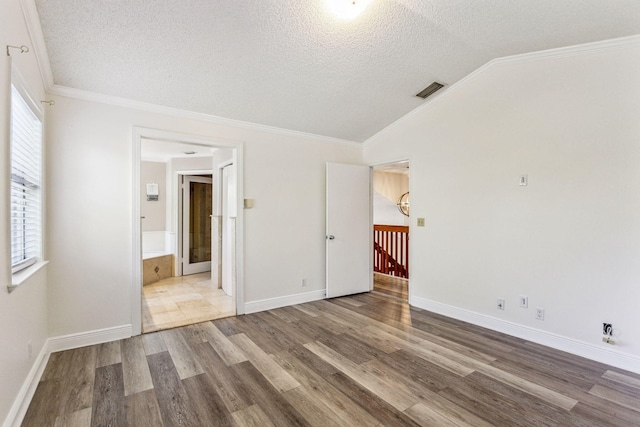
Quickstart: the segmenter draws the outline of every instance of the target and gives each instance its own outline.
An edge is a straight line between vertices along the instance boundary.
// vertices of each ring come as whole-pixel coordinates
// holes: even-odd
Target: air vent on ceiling
[[[437,91],[444,87],[444,84],[443,84],[437,82],[433,82],[415,96],[425,99],[433,94]]]

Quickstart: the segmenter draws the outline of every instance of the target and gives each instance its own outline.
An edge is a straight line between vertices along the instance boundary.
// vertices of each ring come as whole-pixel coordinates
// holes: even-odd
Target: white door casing
[[[232,150],[233,163],[236,167],[236,229],[235,289],[236,313],[241,315],[245,313],[244,300],[244,216],[241,203],[244,199],[244,145],[242,141],[217,138],[164,130],[134,126],[132,132],[131,180],[132,184],[131,222],[132,236],[132,279],[130,283],[131,336],[141,335],[142,317],[142,240],[140,210],[140,188],[141,146],[142,140],[166,141],[198,145],[207,148],[224,148]],[[179,227],[178,223],[173,227]]]
[[[372,267],[371,242],[372,238],[370,168],[366,166],[331,163],[327,163],[326,184],[326,294],[328,298],[371,291],[372,282]]]
[[[222,183],[222,190],[220,194],[221,206],[222,247],[221,278],[221,287],[228,296],[233,294],[235,278],[235,259],[236,219],[237,211],[236,207],[237,195],[237,191],[235,177],[235,167],[232,163],[224,166],[221,170],[221,174],[220,179]]]

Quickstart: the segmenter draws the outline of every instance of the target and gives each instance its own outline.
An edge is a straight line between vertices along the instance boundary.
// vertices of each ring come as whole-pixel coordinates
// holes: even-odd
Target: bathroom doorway
[[[237,282],[237,270],[236,231],[222,235],[223,241],[213,237],[221,233],[218,219],[222,214],[220,210],[221,190],[225,190],[225,197],[231,205],[237,205],[238,190],[234,184],[233,192],[223,187],[222,183],[230,180],[218,176],[218,165],[223,162],[238,162],[237,150],[229,147],[186,143],[179,140],[157,140],[150,138],[140,138],[139,186],[141,268],[140,308],[141,332],[146,333],[235,315],[239,296],[235,289]],[[229,273],[232,278],[229,286],[224,289],[218,273],[221,269],[218,260],[221,256],[220,249],[225,240],[232,242],[234,267]],[[233,193],[232,201],[227,193]]]

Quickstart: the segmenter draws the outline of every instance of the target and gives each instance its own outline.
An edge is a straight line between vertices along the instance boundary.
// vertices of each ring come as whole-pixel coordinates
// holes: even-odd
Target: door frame
[[[183,254],[183,231],[182,227],[183,213],[183,198],[182,185],[183,177],[187,175],[213,175],[213,170],[209,169],[203,169],[201,170],[177,170],[171,180],[171,184],[177,196],[175,203],[171,208],[176,214],[173,224],[176,228],[175,250],[177,254]],[[183,275],[183,269],[182,262],[179,256],[175,256],[174,259],[174,268],[175,276],[178,277]]]
[[[223,178],[224,168],[234,165],[234,160],[230,159],[222,162],[217,165],[218,176],[217,187],[217,192],[218,196],[216,204],[215,214],[220,217],[219,227],[221,236],[220,237],[218,247],[218,281],[220,288],[222,288],[223,276],[225,269],[223,263],[224,234],[223,225],[223,196],[225,193],[225,183]],[[236,226],[237,228],[237,221]]]
[[[213,190],[213,176],[210,172],[211,178],[205,178],[192,173],[179,174],[181,183],[180,184],[179,198],[178,209],[180,211],[178,215],[177,240],[179,243],[178,256],[181,258],[180,267],[181,276],[185,276],[185,262],[187,266],[191,266],[191,262],[185,261],[190,258],[185,255],[185,244],[188,240],[188,233],[185,232],[185,210],[189,210],[189,203],[185,203],[187,196],[187,186],[185,185],[185,181],[208,183],[208,180],[212,188],[212,194],[215,198],[215,193]],[[211,271],[212,259],[209,262],[208,270],[204,266],[205,270],[195,272],[189,272],[189,274],[195,274],[199,272]],[[199,271],[203,268],[202,264],[208,261],[200,262]],[[209,221],[209,226],[211,227],[212,220],[210,216]],[[213,200],[212,202],[212,216],[213,214]]]
[[[411,165],[411,158],[408,156],[393,160],[374,162],[376,163],[368,163],[371,171],[371,219],[371,227],[373,230],[374,198],[374,191],[373,176],[375,167],[388,165],[396,163],[407,162]],[[412,301],[413,293],[412,295],[411,276],[412,278],[411,269],[414,264],[415,253],[412,249],[412,243],[413,239],[409,238],[409,266],[408,293],[408,304],[413,306]],[[413,187],[412,170],[409,166],[409,190],[410,194],[413,194]],[[412,214],[412,210],[410,208],[409,225],[409,233],[410,237],[413,227],[412,221],[414,217]],[[373,238],[372,236],[371,243],[370,254],[373,254],[374,247]],[[373,290],[373,255],[372,258],[372,283],[371,285]]]
[[[237,203],[236,234],[236,286],[235,290],[236,306],[236,314],[244,314],[244,180],[244,163],[243,159],[244,145],[243,141],[238,141],[142,127],[134,126],[132,130],[132,205],[131,209],[132,231],[132,277],[130,288],[131,332],[132,336],[140,335],[142,330],[142,254],[140,204],[140,196],[141,186],[140,179],[141,157],[141,141],[145,139],[183,143],[202,146],[208,148],[227,148],[232,150],[233,154],[232,158],[236,166]]]

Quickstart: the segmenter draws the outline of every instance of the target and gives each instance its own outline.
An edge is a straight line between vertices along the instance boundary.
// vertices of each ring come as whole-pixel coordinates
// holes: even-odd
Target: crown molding
[[[365,140],[362,145],[366,147],[375,143],[377,138],[415,116],[435,106],[442,100],[461,89],[485,73],[495,67],[506,64],[524,63],[554,58],[561,58],[594,53],[598,51],[619,49],[635,45],[640,45],[640,35],[625,37],[558,48],[528,53],[493,59],[468,75],[450,86],[438,92],[426,103],[418,107],[411,111]]]
[[[185,110],[113,96],[62,86],[55,84],[38,12],[36,7],[35,0],[20,0],[29,34],[31,39],[43,82],[46,92],[50,94],[128,108],[147,112],[151,112],[180,118],[196,120],[210,123],[298,138],[316,142],[344,145],[361,148],[363,143],[348,140],[270,126]]]
[[[459,90],[495,66],[511,63],[521,63],[538,60],[587,54],[602,50],[623,48],[632,45],[640,44],[640,35],[631,36],[571,46],[540,51],[493,59],[454,84],[440,91],[426,103],[416,108],[368,138],[362,143],[348,140],[270,126],[169,107],[62,86],[55,85],[35,0],[20,0],[46,92],[51,94],[133,109],[234,127],[306,139],[312,141],[358,147],[365,147],[374,143],[377,138],[415,115],[432,107],[442,100]]]
[[[27,28],[31,41],[33,50],[35,54],[43,83],[46,91],[53,86],[53,76],[44,38],[36,5],[34,0],[20,0],[21,5]]]
[[[281,128],[201,113],[185,110],[119,97],[78,89],[58,85],[54,85],[47,90],[49,94],[127,108],[180,118],[200,121],[210,123],[286,136],[300,138],[316,142],[344,145],[362,148],[362,143],[337,138]]]

